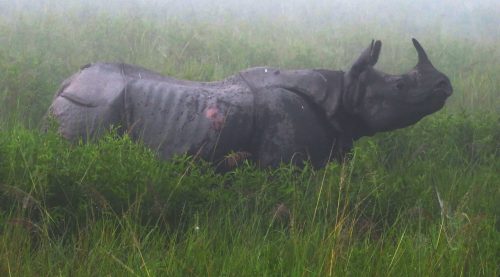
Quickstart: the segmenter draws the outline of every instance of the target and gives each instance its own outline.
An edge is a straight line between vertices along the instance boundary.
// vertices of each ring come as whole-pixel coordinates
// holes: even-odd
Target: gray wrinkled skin
[[[140,67],[124,64],[98,63],[87,65],[64,82],[54,98],[48,113],[58,122],[60,134],[71,141],[96,139],[113,126],[122,134],[127,133],[132,139],[141,141],[157,152],[162,159],[170,159],[173,155],[186,153],[215,163],[223,168],[228,157],[244,157],[252,160],[262,167],[277,166],[282,162],[300,165],[307,159],[317,168],[334,159],[341,160],[352,147],[353,141],[363,136],[370,136],[377,132],[403,128],[440,109],[453,91],[448,78],[434,68],[419,43],[413,40],[419,59],[417,66],[407,73],[400,75],[389,75],[374,69],[381,49],[381,41],[372,42],[354,63],[348,72],[318,69],[292,70],[282,70],[267,67],[251,68],[217,82],[193,82],[166,77]]]

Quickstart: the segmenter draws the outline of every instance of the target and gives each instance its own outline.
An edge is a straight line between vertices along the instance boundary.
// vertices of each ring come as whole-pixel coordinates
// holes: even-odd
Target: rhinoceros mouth
[[[420,104],[425,104],[438,101],[444,103],[449,96],[451,95],[450,91],[443,89],[437,89],[424,93],[417,94],[402,98],[401,101],[407,104],[413,104],[411,105]]]
[[[452,92],[449,90],[438,88],[433,91],[433,95],[434,94],[444,99],[449,98],[447,97],[451,96]]]
[[[437,105],[438,105],[440,109],[445,103],[447,99],[451,94],[451,91],[444,89],[437,89],[433,90],[432,94],[428,96],[429,101],[431,101]]]
[[[429,114],[430,113],[434,112],[442,108],[445,104],[449,94],[449,92],[442,90],[437,91],[435,90],[429,95],[425,98],[425,100],[419,103],[418,104],[424,107],[428,107]]]

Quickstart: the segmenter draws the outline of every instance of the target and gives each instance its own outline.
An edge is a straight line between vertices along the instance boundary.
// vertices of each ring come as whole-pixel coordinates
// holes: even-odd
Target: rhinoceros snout
[[[444,97],[446,98],[452,95],[453,91],[450,81],[446,78],[445,79],[444,77],[437,80],[434,85],[433,88],[434,93]]]

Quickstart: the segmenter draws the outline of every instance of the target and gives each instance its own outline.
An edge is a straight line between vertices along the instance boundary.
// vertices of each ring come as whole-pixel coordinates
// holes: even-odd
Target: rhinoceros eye
[[[402,91],[406,89],[407,87],[404,81],[400,80],[398,82],[397,80],[396,87],[399,91]]]

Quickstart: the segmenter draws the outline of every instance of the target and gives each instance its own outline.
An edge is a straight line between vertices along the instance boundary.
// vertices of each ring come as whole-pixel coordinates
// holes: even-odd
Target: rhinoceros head
[[[447,98],[451,95],[453,90],[448,77],[434,68],[422,47],[417,40],[412,39],[418,55],[418,63],[413,69],[403,75],[392,75],[384,73],[373,68],[377,61],[381,50],[381,41],[372,41],[371,45],[366,49],[354,63],[349,71],[345,74],[344,85],[343,103],[349,112],[355,115],[363,121],[372,133],[380,131],[386,131],[404,127],[413,124],[425,116],[442,108]]]

